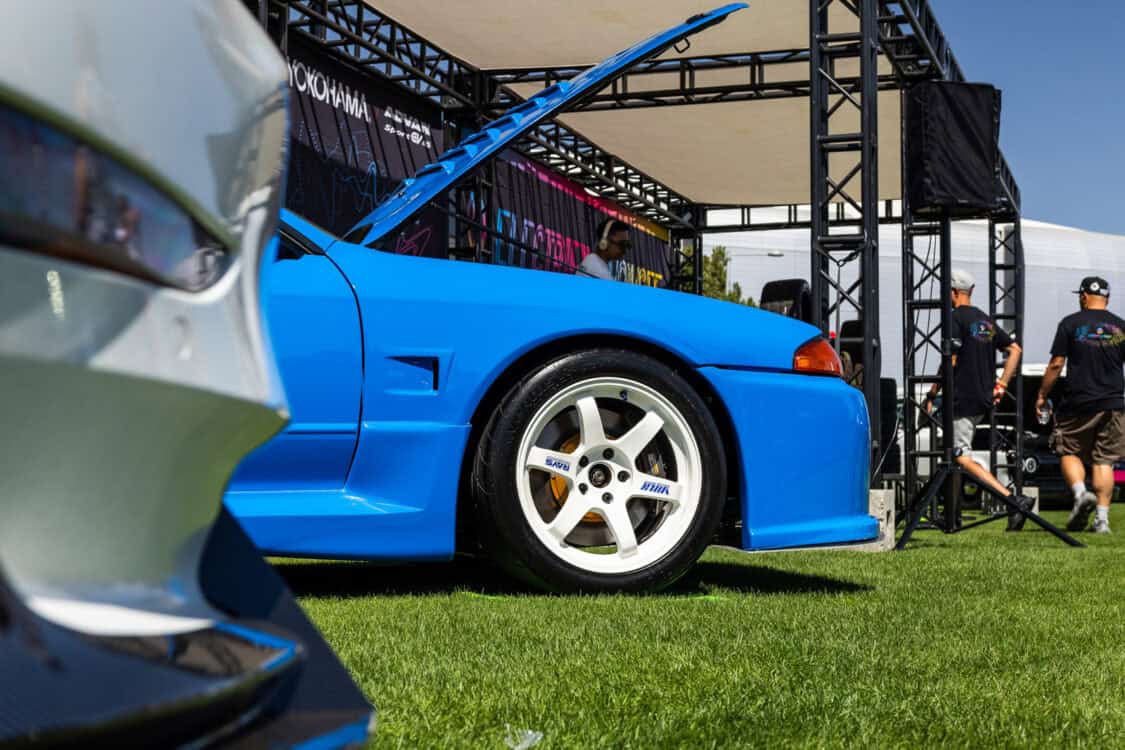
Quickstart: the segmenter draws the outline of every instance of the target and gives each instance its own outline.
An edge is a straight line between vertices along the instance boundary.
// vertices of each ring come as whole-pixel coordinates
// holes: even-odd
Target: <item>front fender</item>
[[[749,550],[777,549],[804,546],[850,543],[877,538],[878,521],[868,513],[869,427],[868,413],[862,393],[837,378],[790,373],[758,372],[705,367],[699,370],[727,405],[735,429],[740,475],[740,503],[743,517],[742,548]]]

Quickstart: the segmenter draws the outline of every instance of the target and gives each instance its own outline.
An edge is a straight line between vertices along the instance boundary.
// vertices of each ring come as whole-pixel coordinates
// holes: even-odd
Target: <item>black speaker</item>
[[[898,422],[897,391],[897,381],[892,378],[880,378],[880,400],[881,412],[880,435],[880,449],[885,457],[881,471],[885,474],[899,474],[903,471],[897,430]]]
[[[905,93],[906,155],[908,169],[907,196],[914,213],[948,213],[955,217],[979,216],[1001,207],[1000,186],[996,175],[1000,157],[999,138],[1001,95],[994,87],[984,84],[957,83],[942,81],[924,81],[911,86]]]

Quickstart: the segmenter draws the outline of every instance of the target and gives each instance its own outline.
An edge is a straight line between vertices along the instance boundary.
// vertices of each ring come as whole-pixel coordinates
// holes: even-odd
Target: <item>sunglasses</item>
[[[632,243],[627,238],[626,240],[616,241],[610,240],[611,243],[616,245],[623,251],[629,251],[632,247]]]

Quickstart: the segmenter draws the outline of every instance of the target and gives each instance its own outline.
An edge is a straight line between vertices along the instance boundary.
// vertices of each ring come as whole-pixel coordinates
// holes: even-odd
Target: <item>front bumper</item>
[[[264,561],[231,516],[224,509],[211,532],[199,575],[205,594],[225,612],[223,619],[187,633],[143,635],[94,635],[58,625],[26,607],[0,570],[0,673],[20,677],[0,684],[0,746],[39,747],[200,747],[220,744],[229,748],[341,748],[362,746],[374,724],[374,712],[286,589],[278,574]]]
[[[868,514],[869,420],[862,393],[836,378],[797,374],[704,367],[699,370],[720,396],[732,419],[737,441],[727,458],[739,466],[739,491],[742,516],[742,548],[757,550],[851,543],[874,539],[878,536],[878,520]]]

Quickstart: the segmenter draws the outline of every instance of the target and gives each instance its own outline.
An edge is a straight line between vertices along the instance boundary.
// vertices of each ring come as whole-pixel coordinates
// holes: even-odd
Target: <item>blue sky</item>
[[[931,0],[931,4],[968,79],[994,84],[1004,92],[1000,143],[1022,189],[1024,217],[1108,233],[1125,234],[1125,0]]]

